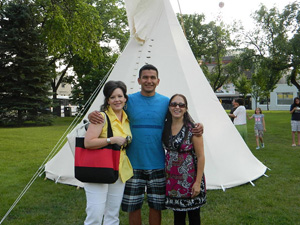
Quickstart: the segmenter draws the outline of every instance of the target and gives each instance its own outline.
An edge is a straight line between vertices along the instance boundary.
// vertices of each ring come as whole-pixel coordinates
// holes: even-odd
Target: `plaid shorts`
[[[149,207],[157,210],[161,210],[165,209],[165,184],[166,180],[165,175],[165,169],[145,170],[139,170],[133,169],[134,176],[126,182],[122,204],[122,210],[126,212],[132,212],[142,208],[145,192],[147,192],[147,199]]]
[[[300,121],[292,120],[291,119],[291,124],[292,132],[297,132],[295,131],[299,132],[300,130]]]

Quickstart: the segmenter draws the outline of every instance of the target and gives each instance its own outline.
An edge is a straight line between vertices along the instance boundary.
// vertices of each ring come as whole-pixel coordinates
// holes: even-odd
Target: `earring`
[[[125,111],[127,108],[127,104],[126,102],[123,108]]]

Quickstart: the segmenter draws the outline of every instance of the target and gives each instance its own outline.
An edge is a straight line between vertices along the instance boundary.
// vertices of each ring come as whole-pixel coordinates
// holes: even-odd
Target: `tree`
[[[203,56],[210,55],[208,44],[209,43],[211,42],[210,30],[207,24],[205,24],[205,18],[204,14],[191,14],[193,15],[184,14],[181,18],[180,14],[177,14],[177,19],[180,21],[182,17],[184,31],[189,44],[193,52],[193,53],[198,60],[202,59]]]
[[[235,56],[231,63],[226,66],[226,72],[236,79],[232,80],[235,85],[238,81],[237,90],[242,93],[247,91],[247,93],[251,93],[256,103],[261,96],[269,101],[269,94],[275,89],[278,82],[281,76],[281,73],[277,71],[273,71],[269,66],[268,58],[261,57],[261,56],[256,54],[255,50],[245,48],[240,54]],[[241,87],[242,82],[246,85],[250,85],[250,92],[248,87]],[[247,77],[250,83],[246,83],[245,77]],[[238,79],[241,78],[242,80]]]
[[[200,65],[212,88],[215,92],[217,90],[227,82],[230,81],[230,74],[226,73],[225,66],[224,57],[227,56],[229,48],[237,46],[237,40],[232,40],[230,36],[231,32],[235,30],[231,27],[221,22],[212,21],[207,24],[204,23],[205,15],[192,14],[194,15],[183,15],[184,26],[187,39],[197,60],[202,62]],[[212,62],[216,65],[210,70],[208,69],[207,64]]]
[[[204,68],[208,66],[204,62],[201,66],[211,86],[214,91],[218,90],[221,87],[228,82],[232,80],[231,74],[227,73],[225,68],[227,63],[223,60],[228,54],[228,49],[237,45],[235,42],[231,40],[229,31],[222,22],[219,26],[214,22],[210,22],[207,27],[209,31],[210,36],[207,40],[209,41],[207,50],[208,54],[204,56],[205,61],[210,63],[213,61],[215,64],[211,71]]]
[[[297,88],[300,93],[300,85],[298,81],[299,79],[298,75],[300,74],[300,51],[299,47],[300,39],[300,31],[298,28],[298,33],[294,35],[292,39],[290,40],[292,57],[292,69],[291,73],[289,77],[290,78],[290,82],[297,87]]]
[[[234,81],[234,84],[237,91],[241,94],[242,94],[244,100],[244,102],[247,96],[247,94],[250,94],[251,92],[251,82],[245,74],[242,74],[238,79]]]
[[[253,57],[254,51],[253,51],[249,49],[243,49],[240,54],[234,56],[231,62],[227,64],[225,68],[226,72],[231,78],[232,84],[233,82],[236,88],[236,89],[239,93],[243,95],[244,100],[246,99],[247,95],[247,94],[251,93],[252,88],[251,87],[251,80],[250,80],[252,75],[255,70],[254,66],[255,64],[254,60],[255,58]]]
[[[128,41],[129,37],[129,29],[128,27],[126,11],[123,0],[90,0],[90,5],[91,3],[95,7],[102,22],[103,26],[102,36],[100,37],[101,45],[101,49],[105,48],[106,52],[104,54],[106,58],[108,52],[110,54],[115,51],[108,45],[112,40],[116,42],[116,46],[113,46],[118,48],[118,52],[123,49]]]
[[[67,71],[71,68],[90,67],[91,74],[83,74],[83,78],[91,76],[96,76],[92,79],[97,84],[107,72],[113,63],[119,50],[124,47],[128,37],[128,33],[126,15],[123,0],[55,0],[17,1],[3,0],[1,3],[1,9],[6,7],[11,2],[18,2],[16,3],[28,2],[35,7],[35,11],[31,15],[38,25],[39,30],[41,33],[42,41],[47,53],[48,65],[44,68],[51,68],[52,78],[50,82],[53,95],[54,107],[57,105],[56,100],[57,90],[61,82],[73,82],[80,87],[81,80],[77,80],[76,70],[67,77]],[[109,44],[113,39],[116,44],[112,49]],[[64,66],[63,70],[58,72],[62,66]],[[88,93],[83,94],[88,96]],[[117,46],[119,49],[115,50]]]
[[[75,73],[74,77],[69,77],[67,80],[73,84],[72,95],[73,102],[80,105],[84,105],[103,78],[109,71],[117,59],[120,49],[123,49],[129,38],[129,33],[126,12],[122,1],[101,0],[103,1],[91,1],[89,2],[95,6],[103,25],[104,24],[101,38],[100,40],[102,53],[103,57],[96,64],[91,61],[85,61],[79,56],[74,57],[73,66]],[[113,40],[117,44],[113,47],[118,47],[117,51],[111,47],[110,42]]]
[[[252,74],[251,85],[251,95],[255,102],[255,108],[257,108],[257,104],[259,100],[259,98],[265,96],[264,90],[266,90],[265,86],[266,86],[265,82],[263,78],[263,74],[258,73],[254,73]]]
[[[43,120],[47,123],[52,122],[44,116],[46,108],[50,108],[49,90],[51,78],[47,58],[47,51],[41,40],[41,34],[38,20],[34,15],[37,9],[28,1],[17,1],[8,3],[1,11],[0,26],[0,117],[0,124],[5,125],[21,125],[26,121],[35,121],[35,123],[41,123]]]
[[[98,66],[94,66],[90,63],[81,63],[80,58],[74,58],[74,69],[76,72],[76,80],[73,79],[71,82],[73,86],[72,91],[72,102],[82,107],[92,95],[94,91],[97,87],[105,75],[106,75],[117,58],[117,53],[112,56],[106,57],[102,60]],[[96,96],[97,92],[95,95]]]
[[[93,85],[89,84],[91,89],[86,93],[82,93],[87,89],[81,87],[83,79],[76,79],[80,76],[87,77],[94,76],[93,81],[96,85],[108,71],[107,67],[112,67],[112,62],[104,67],[104,70],[98,67],[111,60],[107,60],[107,58],[115,58],[113,49],[108,46],[113,39],[117,47],[122,48],[124,47],[128,37],[127,26],[127,19],[123,1],[119,0],[86,0],[64,1],[60,0],[52,1],[44,1],[40,0],[45,6],[41,7],[45,16],[43,25],[44,29],[44,36],[48,46],[49,52],[52,57],[51,64],[55,67],[59,63],[64,65],[66,68],[59,73],[54,73],[51,83],[54,95],[52,99],[56,99],[56,92],[61,82],[65,81],[70,82],[74,85],[74,90],[73,101],[79,103],[82,99],[77,97],[81,95],[86,96],[92,92]],[[82,74],[82,70],[77,68],[89,66],[92,74]],[[73,68],[75,73],[67,78],[66,74],[69,68]],[[95,73],[96,70],[102,73]]]
[[[253,17],[256,23],[256,28],[253,32],[249,32],[247,35],[249,47],[252,47],[256,52],[256,56],[260,61],[260,65],[264,71],[268,71],[265,73],[267,88],[266,93],[270,92],[275,88],[277,83],[284,73],[288,73],[289,82],[295,85],[300,92],[300,86],[298,82],[300,59],[299,43],[300,27],[299,20],[300,22],[300,13],[299,9],[300,3],[296,1],[295,2],[287,5],[282,12],[279,12],[277,8],[272,8],[269,10],[263,5],[254,13]]]
[[[95,7],[84,0],[37,0],[36,4],[39,9],[39,15],[41,18],[41,26],[44,40],[47,46],[48,53],[50,57],[49,65],[53,68],[53,74],[51,84],[53,95],[54,106],[56,105],[57,89],[66,76],[68,69],[72,67],[73,59],[76,54],[85,61],[91,61],[95,64],[102,59],[103,55],[99,44],[103,29],[102,22]],[[61,72],[57,72],[57,68],[62,65],[66,66]]]

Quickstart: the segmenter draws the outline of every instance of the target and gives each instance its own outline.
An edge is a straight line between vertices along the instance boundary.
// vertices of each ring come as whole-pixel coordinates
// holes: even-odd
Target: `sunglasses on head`
[[[172,102],[168,105],[171,107],[175,107],[179,106],[179,108],[185,108],[186,106],[186,104],[182,103]]]

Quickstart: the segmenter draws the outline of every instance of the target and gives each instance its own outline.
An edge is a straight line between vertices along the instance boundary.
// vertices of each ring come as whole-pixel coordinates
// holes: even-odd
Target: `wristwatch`
[[[111,139],[109,138],[107,138],[107,143],[110,144],[111,144]]]
[[[126,140],[128,144],[131,143],[132,139],[131,136],[127,136],[126,139]]]

